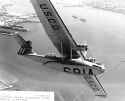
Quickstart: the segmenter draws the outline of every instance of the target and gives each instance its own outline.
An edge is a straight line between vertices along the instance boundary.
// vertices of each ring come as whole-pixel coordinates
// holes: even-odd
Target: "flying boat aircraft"
[[[52,42],[53,44],[61,55],[62,56],[50,55],[40,55],[33,50],[32,47],[32,43],[29,39],[29,41],[24,40],[24,38],[17,33],[8,33],[3,35],[10,37],[12,37],[11,36],[15,38],[21,47],[18,52],[18,56],[19,55],[26,57],[35,61],[43,64],[44,66],[55,69],[55,70],[79,76],[82,76],[84,80],[85,79],[89,86],[95,93],[95,95],[99,96],[106,97],[107,93],[106,92],[99,81],[97,77],[98,75],[103,74],[105,70],[105,66],[103,64],[99,63],[96,62],[94,58],[89,58],[86,56],[88,48],[88,45],[86,44],[80,45],[79,46],[73,38],[71,34],[64,23],[50,0],[31,0],[31,1],[40,20],[40,21],[45,29],[46,33]]]

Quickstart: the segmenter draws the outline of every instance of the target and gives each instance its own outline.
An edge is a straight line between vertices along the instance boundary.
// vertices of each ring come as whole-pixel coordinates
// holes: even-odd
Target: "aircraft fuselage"
[[[48,57],[48,59],[51,58],[51,59],[45,62],[44,63],[45,66],[52,68],[56,70],[61,71],[67,73],[79,75],[87,74],[92,75],[97,75],[102,74],[105,70],[103,66],[98,64],[83,60],[81,58],[75,59],[67,59],[69,60],[65,59],[67,60],[57,57],[59,58],[53,57],[52,59],[52,55],[51,57]]]

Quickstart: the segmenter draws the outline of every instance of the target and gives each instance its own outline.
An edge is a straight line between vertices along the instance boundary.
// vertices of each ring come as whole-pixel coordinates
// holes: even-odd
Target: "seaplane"
[[[26,40],[18,33],[4,33],[3,35],[8,37],[12,37],[16,39],[20,46],[20,48],[17,53],[17,54],[28,58],[40,63],[45,66],[61,72],[63,72],[74,75],[83,77],[89,86],[95,94],[97,96],[105,97],[108,95],[99,81],[98,76],[99,75],[103,74],[105,72],[105,68],[104,64],[98,63],[95,58],[93,58],[86,56],[86,55],[88,51],[88,45],[86,44],[81,45],[77,44],[66,26],[56,10],[54,6],[50,0],[31,0],[31,1],[39,19],[44,28],[46,32],[46,33],[57,50],[60,54],[59,56],[51,54],[47,55],[40,55],[33,50],[32,47],[32,43],[30,40]]]

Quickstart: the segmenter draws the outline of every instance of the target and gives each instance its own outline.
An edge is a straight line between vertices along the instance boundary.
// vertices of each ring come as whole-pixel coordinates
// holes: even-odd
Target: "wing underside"
[[[104,89],[100,83],[97,77],[92,75],[85,75],[83,76],[84,78],[87,82],[90,88],[94,91],[96,96],[99,96],[106,97],[107,95],[106,91]]]
[[[67,28],[60,17],[50,0],[31,0],[32,3],[34,7],[38,17],[44,28],[47,34],[55,47],[56,47],[60,54],[64,56],[65,57],[70,57],[71,55],[71,47],[72,49],[78,45],[76,43],[69,32]],[[72,50],[72,57],[74,57],[74,58],[79,56],[79,54],[74,50]]]

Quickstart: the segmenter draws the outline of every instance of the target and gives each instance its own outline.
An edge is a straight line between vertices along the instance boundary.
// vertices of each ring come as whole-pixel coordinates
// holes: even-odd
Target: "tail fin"
[[[16,32],[14,33],[0,33],[0,36],[1,38],[6,37],[11,37],[15,38],[19,45],[21,46],[25,43],[27,42],[21,37],[23,36],[21,36]]]
[[[20,46],[24,46],[22,45],[26,44],[26,42],[23,37],[18,34],[15,34],[14,37]]]
[[[28,41],[24,40],[24,38],[17,33],[3,33],[0,35],[4,35],[6,37],[14,37],[18,43],[21,47],[18,52],[18,55],[25,55],[33,53],[32,52],[32,50],[31,41]]]
[[[15,34],[14,37],[18,43],[21,47],[18,52],[18,55],[27,55],[33,53],[32,50],[32,45],[31,47],[32,42],[28,40],[29,41],[25,41],[22,36],[18,35],[20,34]]]

